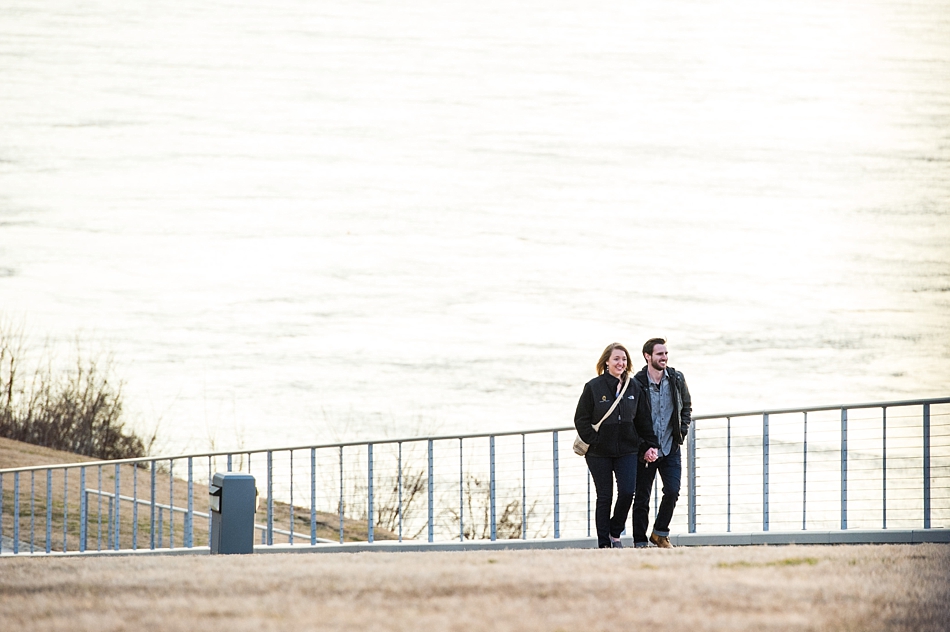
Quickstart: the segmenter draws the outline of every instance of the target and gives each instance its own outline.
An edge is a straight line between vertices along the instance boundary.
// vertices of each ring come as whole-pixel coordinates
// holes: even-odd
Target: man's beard
[[[650,363],[652,368],[657,371],[662,371],[663,367],[655,360],[651,358],[651,359]]]

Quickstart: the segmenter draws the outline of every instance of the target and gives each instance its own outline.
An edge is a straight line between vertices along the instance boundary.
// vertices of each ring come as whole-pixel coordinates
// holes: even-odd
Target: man
[[[651,542],[661,548],[673,548],[669,538],[669,526],[679,494],[681,478],[681,446],[687,434],[691,420],[691,399],[683,374],[667,366],[668,354],[665,338],[652,338],[645,343],[642,350],[646,365],[634,378],[643,391],[645,403],[649,406],[655,432],[660,446],[658,450],[659,458],[652,462],[641,462],[638,471],[633,509],[633,534],[635,547],[645,547]],[[652,533],[648,541],[646,533],[649,521],[650,498],[657,471],[663,482],[662,497]]]

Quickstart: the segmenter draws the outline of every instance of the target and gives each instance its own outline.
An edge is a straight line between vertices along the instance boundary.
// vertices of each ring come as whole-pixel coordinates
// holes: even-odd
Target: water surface
[[[668,336],[672,364],[686,373],[698,412],[947,395],[950,358],[950,7],[941,2],[533,2],[323,2],[239,0],[216,3],[6,0],[0,15],[0,311],[25,321],[36,338],[67,342],[78,333],[115,351],[130,410],[146,426],[160,418],[167,449],[298,444],[335,439],[570,425],[576,399],[603,345],[617,339],[637,348],[652,335]]]

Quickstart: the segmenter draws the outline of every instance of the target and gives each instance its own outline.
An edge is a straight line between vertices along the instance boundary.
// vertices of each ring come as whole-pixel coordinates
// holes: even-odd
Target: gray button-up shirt
[[[674,409],[670,382],[665,369],[659,384],[655,383],[651,374],[647,372],[650,395],[653,426],[660,446],[659,450],[660,456],[669,455],[672,449],[672,418]]]

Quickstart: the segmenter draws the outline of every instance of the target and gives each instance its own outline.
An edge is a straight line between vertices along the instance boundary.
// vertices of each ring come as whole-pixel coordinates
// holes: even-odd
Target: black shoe
[[[615,541],[611,541],[611,548],[620,549],[624,548],[621,542],[622,541],[617,540]]]

